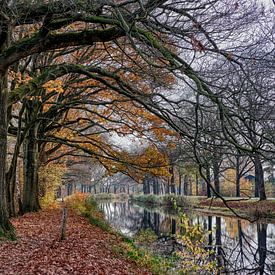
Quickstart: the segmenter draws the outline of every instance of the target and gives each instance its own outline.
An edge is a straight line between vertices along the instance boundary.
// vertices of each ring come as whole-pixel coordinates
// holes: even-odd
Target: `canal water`
[[[223,267],[223,274],[275,274],[275,224],[271,223],[261,223],[257,222],[251,223],[246,220],[241,220],[236,218],[216,216],[211,216],[193,211],[184,213],[189,217],[189,222],[193,225],[199,224],[205,231],[207,235],[207,240],[206,247],[209,247],[215,251],[215,255],[219,262]],[[176,214],[160,207],[151,209],[133,203],[128,201],[120,202],[105,201],[99,203],[100,207],[104,213],[106,219],[111,225],[114,228],[125,236],[132,238],[142,230],[151,229],[158,235],[156,249],[159,254],[165,253],[168,256],[177,250],[178,242],[174,241],[172,237],[179,233],[179,219]]]

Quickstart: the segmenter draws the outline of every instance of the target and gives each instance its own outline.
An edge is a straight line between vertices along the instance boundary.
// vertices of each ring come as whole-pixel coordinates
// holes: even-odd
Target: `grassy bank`
[[[97,193],[99,194],[95,194],[91,195],[93,196],[95,200],[127,200],[129,197],[130,196],[126,193],[120,193],[116,194],[112,193]]]
[[[215,198],[209,198],[198,196],[191,196],[167,195],[161,195],[159,196],[150,194],[152,195],[138,195],[130,196],[130,200],[147,205],[163,206],[171,209],[176,205],[183,208],[193,209],[204,213],[221,215],[228,216],[235,216],[233,212],[225,205],[221,199]],[[225,198],[229,206],[239,215],[244,218],[255,219],[262,219],[275,220],[275,200],[260,201],[256,199]]]
[[[175,195],[171,194],[167,195],[155,195],[152,194],[148,195],[131,195],[130,198],[133,201],[142,202],[140,203],[155,205],[171,207],[173,207],[176,205],[180,207],[192,207],[197,204],[198,204],[201,197],[193,197]]]
[[[260,201],[255,198],[250,199],[230,198],[226,198],[228,206],[235,210],[237,214],[245,218],[254,219],[260,219],[275,220],[275,200],[270,200]],[[200,199],[199,203],[194,206],[199,209],[205,212],[209,211],[213,212],[217,212],[226,215],[232,215],[232,211],[227,207],[225,206],[224,202],[220,199],[216,198],[212,199],[205,199]]]
[[[113,237],[109,238],[109,244],[113,253],[134,262],[138,267],[142,267],[147,269],[154,274],[173,274],[168,271],[173,267],[174,259],[165,258],[150,252],[142,247],[137,246],[134,240],[129,239],[121,234],[115,231],[104,219],[103,214],[97,206],[96,201],[94,197],[85,197],[80,194],[72,196],[66,200],[66,204],[71,208],[72,208],[76,211],[81,215],[88,219],[90,223],[102,229],[102,230]]]

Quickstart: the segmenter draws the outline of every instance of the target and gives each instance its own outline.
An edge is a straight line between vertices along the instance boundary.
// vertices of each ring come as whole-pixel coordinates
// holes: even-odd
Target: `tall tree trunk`
[[[236,157],[236,179],[235,177],[236,183],[236,197],[240,197],[240,157],[238,154]]]
[[[179,175],[179,183],[178,194],[181,195],[182,193],[182,176],[180,172]]]
[[[171,193],[175,194],[176,193],[175,182],[174,168],[173,164],[170,169],[171,177]]]
[[[211,182],[210,169],[209,165],[207,165],[206,170],[206,177],[207,181],[206,183],[207,187],[206,185],[207,189],[207,198],[210,198],[211,196],[211,190],[210,186]]]
[[[16,168],[13,172],[12,177],[9,179],[7,179],[6,184],[7,194],[6,192],[7,205],[8,213],[9,217],[12,217],[16,216],[15,201],[15,196],[16,178]]]
[[[193,194],[193,189],[192,191],[193,187],[192,180],[190,177],[188,181],[189,183],[189,192],[188,192],[191,197]]]
[[[18,128],[17,133],[16,142],[12,158],[9,169],[6,175],[7,187],[7,200],[9,216],[11,217],[16,215],[15,202],[16,179],[17,171],[17,162],[22,142],[21,133],[21,124],[22,120],[21,120],[24,110],[24,104],[20,111],[19,116]],[[21,199],[18,195],[17,199],[21,201]],[[21,204],[19,201],[18,201],[19,209]]]
[[[36,140],[37,134],[37,126],[33,125],[29,130],[28,135],[24,143],[24,177],[23,200],[23,211],[24,213],[28,212],[37,211],[40,209],[38,193],[38,145]]]
[[[3,236],[11,238],[15,236],[14,230],[8,218],[8,211],[6,197],[6,192],[7,188],[6,183],[6,164],[7,158],[6,160],[7,154],[7,96],[8,92],[7,77],[7,71],[3,72],[0,72],[0,236]]]
[[[196,188],[196,196],[200,195],[199,194],[198,187],[199,183],[198,180],[198,176],[197,172],[195,176]]]
[[[214,155],[213,166],[214,184],[215,190],[217,193],[220,193],[220,188],[219,173],[219,163],[215,156]]]
[[[184,185],[183,187],[184,191],[183,189],[183,194],[187,196],[188,194],[188,178],[186,174],[184,177],[184,182],[183,186]]]
[[[152,178],[153,188],[153,192],[155,195],[159,195],[159,191],[160,193],[159,188],[159,182],[157,178],[155,177]]]
[[[8,94],[8,68],[7,68],[0,71],[0,236],[11,238],[15,238],[15,231],[13,227],[8,218],[8,211],[6,197],[6,192],[7,188],[6,184],[6,172],[7,150],[7,130],[8,126],[7,115],[8,106],[7,102]],[[8,16],[6,16],[4,12],[7,7],[7,1],[3,1],[1,4],[1,13],[0,17],[1,25],[0,53],[8,47],[10,43],[11,33],[12,33],[11,26],[9,20],[7,20]]]
[[[264,175],[262,165],[260,158],[258,154],[257,153],[254,157],[255,175],[255,197],[259,197],[261,201],[262,200],[266,200],[265,186],[264,181]]]

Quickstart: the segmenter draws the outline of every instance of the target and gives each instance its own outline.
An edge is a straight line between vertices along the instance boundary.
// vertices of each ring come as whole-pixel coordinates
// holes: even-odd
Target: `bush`
[[[68,207],[75,210],[79,213],[81,214],[87,210],[85,203],[85,202],[87,198],[87,194],[78,192],[72,195],[68,196],[65,200],[67,207]]]
[[[40,167],[39,172],[39,189],[40,201],[42,208],[46,208],[54,204],[56,199],[56,193],[58,189],[62,184],[62,177],[65,171],[65,169],[63,165],[54,164],[50,164],[45,166]]]
[[[158,195],[151,194],[147,195],[133,195],[129,198],[132,199],[134,201],[143,202],[141,203],[156,205],[161,205],[169,207],[173,207],[176,205],[182,207],[188,207],[192,206],[192,199],[189,198],[189,197],[178,195],[173,194],[165,195]]]

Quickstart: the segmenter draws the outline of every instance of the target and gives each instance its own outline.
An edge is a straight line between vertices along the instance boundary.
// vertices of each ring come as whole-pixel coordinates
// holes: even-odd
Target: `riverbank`
[[[110,193],[99,193],[97,194],[93,194],[92,196],[97,200],[128,200],[129,196],[129,194],[125,193],[116,193],[118,194]]]
[[[147,231],[145,241],[140,243],[140,236],[136,239],[130,239],[117,231],[105,220],[103,212],[98,207],[98,202],[112,199],[111,200],[122,203],[128,200],[128,196],[125,197],[125,194],[121,193],[114,196],[94,196],[89,196],[84,199],[79,199],[82,195],[80,194],[74,195],[66,200],[66,204],[69,205],[88,220],[92,224],[100,228],[105,232],[115,237],[111,243],[112,251],[117,255],[133,262],[140,268],[142,268],[147,271],[141,274],[175,274],[171,271],[175,266],[175,257],[164,257],[149,250],[144,245],[151,241],[151,235],[147,236]],[[136,241],[138,241],[138,246]]]
[[[79,215],[75,209],[69,208],[68,215],[66,233],[66,240],[60,241],[61,208],[55,208],[33,213],[29,213],[17,218],[11,220],[16,229],[18,240],[13,242],[9,241],[0,243],[0,274],[87,274],[152,274],[146,268],[138,266],[134,261],[119,254],[116,250],[123,249],[123,242],[119,236],[101,228],[93,223],[89,223],[88,219]],[[83,206],[81,211],[86,210]]]
[[[135,195],[130,197],[131,200],[137,203],[152,205],[163,206],[170,209],[176,206],[182,208],[193,209],[197,211],[213,215],[229,216],[236,217],[236,216],[224,203],[221,199],[215,198],[208,198],[200,196],[189,196],[167,195],[162,196],[150,195]],[[260,201],[254,198],[253,199],[237,198],[225,198],[229,207],[235,211],[239,217],[250,220],[265,219],[272,222],[275,222],[275,200]]]

